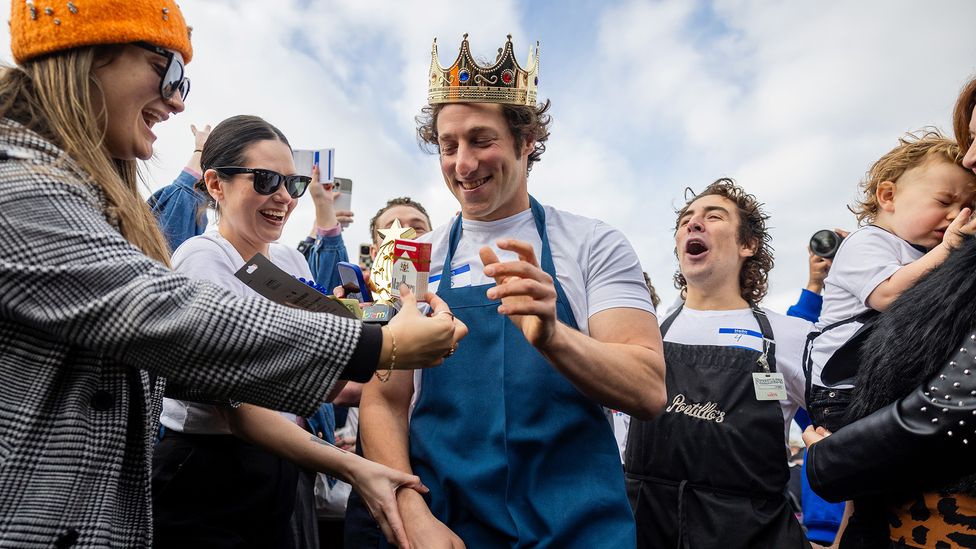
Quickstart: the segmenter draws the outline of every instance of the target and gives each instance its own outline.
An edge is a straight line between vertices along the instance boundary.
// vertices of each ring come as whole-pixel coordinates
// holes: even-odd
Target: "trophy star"
[[[380,246],[381,249],[393,243],[397,239],[413,239],[416,235],[416,231],[411,227],[403,227],[400,223],[399,219],[395,219],[392,225],[387,229],[378,229],[379,234],[384,238]]]

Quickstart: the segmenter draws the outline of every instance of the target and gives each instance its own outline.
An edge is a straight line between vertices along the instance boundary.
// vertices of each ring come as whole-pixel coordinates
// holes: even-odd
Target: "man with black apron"
[[[625,459],[628,490],[637,523],[639,547],[693,549],[713,548],[734,549],[805,547],[809,545],[785,495],[788,478],[786,439],[789,422],[802,400],[804,385],[801,363],[803,345],[811,323],[765,310],[755,305],[766,292],[766,274],[772,264],[764,215],[754,197],[729,180],[718,180],[688,202],[679,214],[675,237],[680,272],[677,278],[686,301],[662,323],[667,369],[667,404],[661,416],[651,421],[631,420]]]
[[[445,376],[415,376],[394,370],[387,382],[371,381],[364,390],[361,408],[362,441],[367,458],[418,474],[430,491],[426,500],[414,490],[399,490],[398,505],[409,540],[418,546],[493,548],[497,547],[634,548],[635,528],[614,438],[601,404],[650,420],[664,404],[664,370],[662,342],[636,254],[622,234],[603,223],[544,206],[528,195],[527,175],[548,137],[548,104],[535,105],[537,61],[526,71],[513,60],[510,40],[492,67],[481,67],[471,59],[466,38],[454,67],[441,69],[434,50],[429,103],[420,119],[419,135],[439,151],[444,181],[460,203],[461,215],[423,238],[433,243],[431,287],[471,329],[464,345],[444,363]]]

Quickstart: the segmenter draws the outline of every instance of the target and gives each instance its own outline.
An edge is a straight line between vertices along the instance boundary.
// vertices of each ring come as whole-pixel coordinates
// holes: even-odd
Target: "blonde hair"
[[[117,221],[122,236],[149,257],[168,265],[170,251],[153,215],[137,189],[138,175],[135,160],[120,160],[112,158],[104,143],[107,112],[102,101],[102,107],[96,111],[94,93],[103,93],[92,73],[94,62],[101,54],[115,55],[119,46],[94,46],[71,49],[25,62],[21,66],[5,68],[0,73],[0,116],[15,120],[61,148],[85,172],[78,175],[88,184],[98,188],[106,200],[105,218]]]
[[[879,205],[877,197],[878,186],[885,181],[897,182],[908,170],[922,166],[928,162],[942,161],[952,163],[963,169],[962,160],[966,152],[954,141],[943,136],[937,129],[926,129],[912,132],[899,139],[899,145],[877,160],[867,172],[865,178],[859,185],[863,197],[848,209],[856,215],[859,225],[874,222],[879,212]],[[966,170],[970,177],[970,189],[976,191],[976,178]]]

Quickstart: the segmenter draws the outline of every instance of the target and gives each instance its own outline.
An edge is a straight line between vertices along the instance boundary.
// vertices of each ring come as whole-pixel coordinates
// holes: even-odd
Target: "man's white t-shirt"
[[[621,232],[600,221],[545,206],[547,233],[557,277],[567,297],[571,309],[581,332],[588,335],[588,318],[597,313],[614,308],[633,308],[654,313],[648,289],[644,282],[640,262],[633,248]],[[499,249],[495,243],[500,239],[518,239],[530,243],[535,251],[537,261],[541,264],[541,242],[531,210],[526,210],[508,218],[487,222],[462,219],[463,234],[451,264],[452,288],[492,284],[495,280],[484,275],[479,250],[485,246],[491,247],[502,262],[518,260],[516,254]],[[452,221],[423,236],[420,240],[432,243],[430,290],[436,292],[439,286],[443,266],[448,250]],[[421,373],[419,369],[415,374],[414,403],[419,395]]]
[[[209,280],[239,297],[253,297],[260,296],[233,275],[244,266],[245,260],[233,246],[214,229],[204,234],[189,239],[177,248],[171,259],[172,267],[192,279]],[[180,432],[199,434],[231,434],[230,428],[217,406],[168,398],[164,398],[160,422],[168,429]],[[312,275],[305,259],[297,250],[278,243],[272,243],[269,248],[269,260],[290,275],[311,279]],[[286,413],[281,414],[293,421],[296,416]]]
[[[760,327],[751,309],[712,311],[695,310],[685,306],[670,327],[664,337],[665,342],[689,345],[706,345],[744,347],[762,352],[763,340]],[[784,424],[784,445],[788,437],[791,422],[798,408],[804,405],[805,379],[802,367],[802,355],[807,335],[814,325],[802,319],[787,316],[762,308],[769,320],[776,346],[775,353],[776,371],[784,375],[788,399],[780,401]],[[689,367],[670,364],[666,367]]]
[[[867,299],[877,286],[889,278],[900,268],[922,257],[924,253],[899,237],[879,227],[868,225],[856,230],[843,240],[836,254],[826,280],[822,311],[817,327],[818,331],[836,322],[854,317],[869,310]],[[853,321],[828,330],[814,339],[811,349],[812,371],[812,381],[814,385],[824,386],[821,375],[828,360],[863,324]],[[842,384],[835,388],[851,388],[851,384]]]

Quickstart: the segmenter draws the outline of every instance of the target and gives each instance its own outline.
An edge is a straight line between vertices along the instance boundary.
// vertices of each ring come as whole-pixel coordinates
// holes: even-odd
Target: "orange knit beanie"
[[[142,41],[181,53],[186,64],[192,57],[190,31],[175,0],[11,0],[11,16],[10,20],[11,46],[15,61],[20,63],[45,54],[82,46],[125,43]]]

